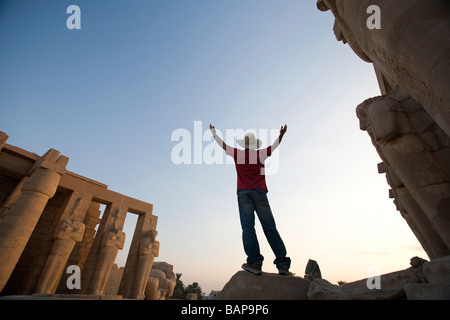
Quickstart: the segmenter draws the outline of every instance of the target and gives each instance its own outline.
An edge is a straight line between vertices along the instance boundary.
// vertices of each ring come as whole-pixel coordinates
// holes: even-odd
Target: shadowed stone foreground
[[[267,273],[257,276],[244,271],[238,271],[229,281],[215,299],[220,300],[405,300],[450,300],[450,256],[429,261],[417,257],[411,258],[411,267],[406,269],[370,278],[363,279],[339,286],[332,284],[326,280],[319,277],[306,280],[300,277],[290,276],[280,276],[276,274]]]
[[[282,276],[270,273],[264,273],[258,277],[245,271],[238,271],[229,281],[224,287],[222,291],[216,296],[215,300],[308,300],[307,292],[311,282],[300,277],[288,276]]]

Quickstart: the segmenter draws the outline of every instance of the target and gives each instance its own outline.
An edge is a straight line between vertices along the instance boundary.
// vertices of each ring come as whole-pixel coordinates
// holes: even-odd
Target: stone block
[[[386,178],[389,185],[393,187],[402,187],[404,186],[402,181],[398,178],[398,176],[392,168],[391,166],[386,166],[387,171],[386,174]]]
[[[382,163],[378,163],[377,167],[378,169],[378,173],[386,173],[387,170],[386,165],[384,162],[380,162]]]
[[[428,150],[435,151],[439,150],[441,146],[435,135],[431,132],[422,132],[424,133],[420,133],[419,135],[421,139],[426,146]]]
[[[434,284],[450,284],[450,256],[446,256],[441,258],[435,259],[429,262],[425,263],[423,267],[423,271],[425,275],[428,282]]]
[[[245,271],[238,271],[229,281],[215,299],[218,300],[308,300],[307,292],[311,282],[299,277],[291,276],[281,276],[276,274],[264,273],[259,276],[251,274]]]
[[[440,143],[442,146],[446,147],[450,147],[450,138],[443,130],[436,126],[437,127],[433,130],[432,131],[434,134],[436,138]]]
[[[416,134],[413,133],[409,134],[405,134],[394,140],[392,140],[385,144],[380,144],[380,149],[388,161],[391,167],[395,167],[395,164],[402,158],[416,154],[426,150],[423,143]]]
[[[307,295],[310,300],[344,300],[345,298],[340,287],[336,285],[331,284],[331,283],[324,279],[320,279],[316,278],[311,283],[308,290]]]
[[[447,176],[450,177],[450,148],[447,147],[434,152],[433,151],[433,155],[437,161],[444,171]]]
[[[397,111],[392,110],[401,103],[390,101],[381,100],[375,102],[368,107],[367,113],[369,117],[370,125],[375,141],[380,142],[387,142],[402,136],[403,134],[414,133],[414,130],[410,124],[408,116],[405,112]]]
[[[380,284],[379,288],[368,289],[368,279],[361,280],[345,284],[340,287],[344,296],[344,298],[354,300],[393,300],[403,298],[405,294],[404,289],[405,284],[412,283],[416,283],[421,282],[417,274],[418,272],[416,269],[411,268],[383,275],[380,275]]]
[[[446,176],[439,165],[435,160],[432,153],[428,151],[424,151],[408,155],[400,159],[393,164],[393,168],[411,193],[418,189],[428,185],[444,183],[448,180]]]
[[[450,284],[426,284],[420,283],[422,284],[405,284],[405,292],[408,300],[450,300]]]
[[[318,9],[321,11],[328,11],[329,9],[327,5],[324,0],[318,0],[316,4]]]
[[[311,281],[314,279],[318,278],[322,278],[321,276],[321,272],[318,264],[315,260],[309,259],[309,260],[305,269],[305,274],[304,278],[307,280]]]
[[[425,110],[416,102],[415,105],[421,108],[422,109],[416,112],[410,113],[409,114],[409,118],[413,126],[419,134],[420,133],[424,132],[435,126],[435,122],[433,120]],[[404,108],[407,109],[407,103],[404,103]]]

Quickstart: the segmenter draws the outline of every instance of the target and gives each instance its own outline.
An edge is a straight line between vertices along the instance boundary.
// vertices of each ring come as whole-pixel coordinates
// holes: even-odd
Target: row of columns
[[[76,243],[81,242],[86,228],[83,222],[92,202],[105,202],[107,205],[103,216],[86,260],[81,267],[81,293],[99,295],[104,294],[111,270],[119,250],[123,249],[126,234],[122,231],[129,204],[125,196],[114,193],[113,201],[99,199],[87,188],[71,190],[70,196],[64,207],[59,221],[52,235],[51,248],[36,282],[34,293],[47,294],[54,294]],[[7,200],[0,215],[0,284],[0,293],[8,281],[50,198],[55,195],[61,178],[65,173],[68,158],[59,154],[56,150],[50,149],[47,153],[36,161],[31,169],[20,182]],[[133,251],[132,258],[127,260],[126,271],[121,286],[125,298],[142,299],[153,261],[159,250],[159,243],[156,239],[156,217],[149,212],[139,212],[139,220],[131,247]],[[7,135],[0,132],[0,148],[5,145]]]
[[[60,178],[65,172],[65,167],[68,162],[68,158],[64,156],[59,156],[59,152],[51,148],[46,154],[39,159],[28,173],[23,179],[23,183],[19,183],[21,188],[20,193],[16,189],[13,193],[16,199],[7,212],[3,212],[2,219],[0,223],[0,259],[2,263],[0,270],[0,291],[4,288],[16,265],[43,211],[49,199],[53,197],[57,189]]]

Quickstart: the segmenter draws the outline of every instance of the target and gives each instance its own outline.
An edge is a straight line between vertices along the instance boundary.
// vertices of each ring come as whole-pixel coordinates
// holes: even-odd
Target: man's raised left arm
[[[280,133],[279,137],[276,139],[272,145],[271,150],[272,152],[278,147],[281,142],[283,137],[287,130],[287,126],[285,123],[284,127],[282,126],[281,125]]]

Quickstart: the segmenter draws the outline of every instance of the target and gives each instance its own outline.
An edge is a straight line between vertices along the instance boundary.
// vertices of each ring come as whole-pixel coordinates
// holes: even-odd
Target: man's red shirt
[[[267,193],[268,190],[265,179],[265,171],[264,162],[271,155],[272,149],[270,145],[267,149],[255,150],[242,150],[227,146],[226,149],[226,154],[234,158],[237,174],[237,191],[245,189],[264,189]]]

